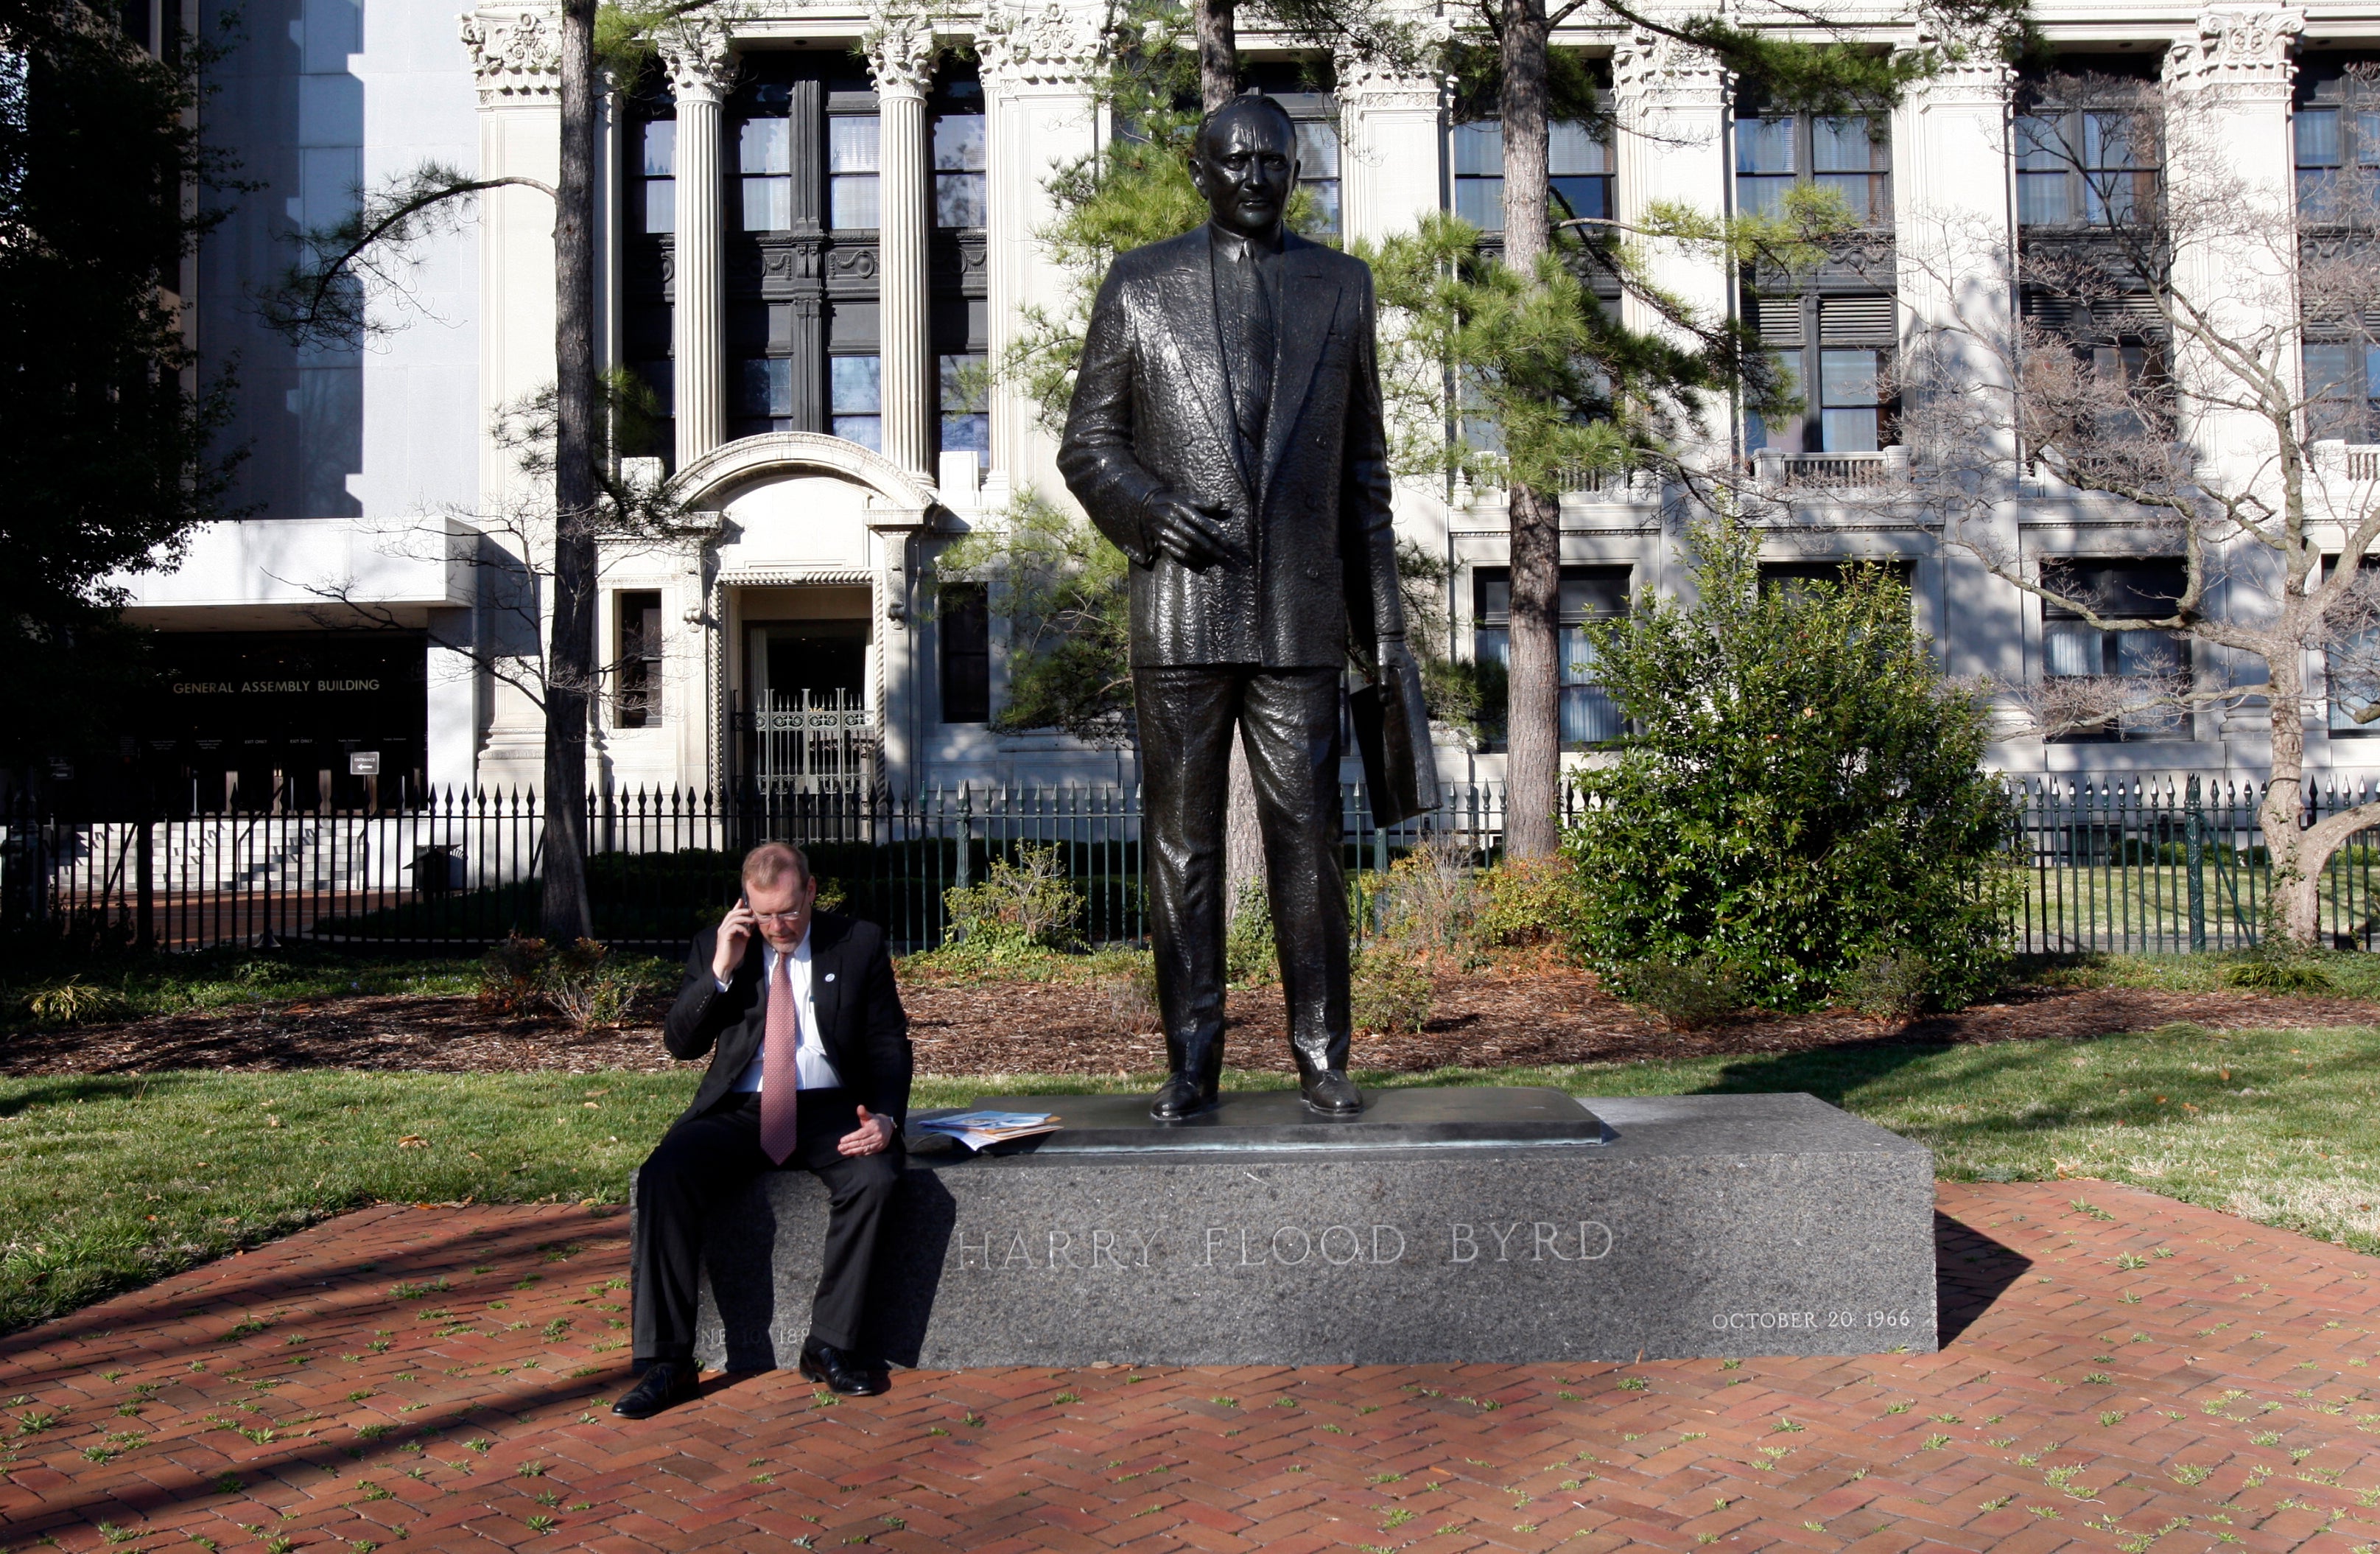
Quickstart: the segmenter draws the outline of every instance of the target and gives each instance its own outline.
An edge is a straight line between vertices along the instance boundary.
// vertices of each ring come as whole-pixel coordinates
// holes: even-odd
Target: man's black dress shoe
[[[813,1340],[806,1341],[799,1361],[799,1374],[807,1380],[822,1384],[838,1395],[858,1397],[880,1395],[888,1389],[888,1381],[881,1368],[871,1364],[849,1351]]]
[[[1191,1075],[1176,1072],[1165,1082],[1154,1098],[1149,1109],[1152,1119],[1168,1121],[1179,1120],[1215,1107],[1218,1103],[1217,1092],[1202,1085]]]
[[[1306,1108],[1328,1116],[1352,1116],[1363,1110],[1364,1101],[1359,1090],[1342,1071],[1326,1070],[1308,1073],[1301,1079],[1301,1089]]]
[[[631,1419],[645,1419],[683,1401],[693,1400],[698,1393],[698,1368],[690,1363],[658,1361],[650,1365],[635,1387],[613,1404],[613,1413]]]

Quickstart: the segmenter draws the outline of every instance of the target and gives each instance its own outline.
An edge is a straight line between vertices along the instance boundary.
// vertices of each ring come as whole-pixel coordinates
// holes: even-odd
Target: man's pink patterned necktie
[[[797,1011],[791,985],[791,952],[781,952],[770,981],[764,1034],[759,1142],[763,1154],[781,1166],[795,1150],[797,1133],[797,1083],[795,1058],[799,1034]]]

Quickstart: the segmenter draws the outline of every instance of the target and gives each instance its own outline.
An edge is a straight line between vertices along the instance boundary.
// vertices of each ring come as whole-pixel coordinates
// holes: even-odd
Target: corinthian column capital
[[[1026,86],[1087,87],[1096,75],[1105,50],[1101,21],[1097,14],[1070,7],[1060,0],[1033,4],[1026,0],[987,0],[976,40],[984,81],[989,88]]]
[[[1725,98],[1730,77],[1717,57],[1706,51],[1649,30],[1631,29],[1615,46],[1612,57],[1613,95],[1617,102],[1644,107],[1674,102]]]
[[[2299,7],[2277,6],[2214,6],[2201,13],[2192,33],[2174,41],[2164,61],[2164,83],[2170,89],[2195,91],[2213,89],[2249,90],[2287,95],[2293,82],[2292,45],[2305,25],[2305,12]]]
[[[869,24],[862,39],[877,92],[881,95],[924,96],[930,87],[935,54],[933,21],[924,12],[900,6],[880,6],[872,9]]]
[[[457,20],[460,37],[469,53],[481,105],[557,100],[559,90],[559,23],[557,11],[546,4],[528,6],[492,6],[462,14]]]
[[[690,100],[721,101],[732,91],[738,65],[726,23],[713,16],[697,11],[672,21],[659,35],[658,43],[662,64],[669,77],[674,95],[682,104]]]

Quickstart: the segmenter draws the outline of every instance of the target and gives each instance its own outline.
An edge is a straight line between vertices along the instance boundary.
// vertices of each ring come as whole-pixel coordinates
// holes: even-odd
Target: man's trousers
[[[782,1168],[772,1165],[759,1145],[760,1097],[757,1092],[732,1095],[703,1115],[680,1121],[671,1129],[638,1172],[632,1245],[633,1356],[638,1369],[655,1361],[692,1361],[700,1260],[706,1221],[763,1172],[780,1169],[808,1169],[830,1190],[830,1207],[822,1269],[813,1302],[810,1338],[846,1351],[859,1348],[870,1272],[904,1162],[900,1145],[868,1156],[840,1156],[837,1142],[857,1128],[856,1099],[842,1089],[799,1092],[796,1147]]]
[[[1280,669],[1226,667],[1138,667],[1134,672],[1145,799],[1144,834],[1159,998],[1172,1069],[1213,1088],[1223,1058],[1225,961],[1224,843],[1231,738],[1240,732],[1253,777],[1267,868],[1269,903],[1294,1057],[1301,1073],[1345,1069],[1350,1047],[1349,933],[1340,807],[1341,674],[1334,668]]]

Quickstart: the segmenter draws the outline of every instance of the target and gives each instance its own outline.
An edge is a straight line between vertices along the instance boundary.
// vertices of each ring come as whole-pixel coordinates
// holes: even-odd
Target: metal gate
[[[748,773],[763,797],[817,794],[861,795],[874,790],[880,743],[873,717],[857,691],[836,691],[761,693],[756,712],[750,715]]]

